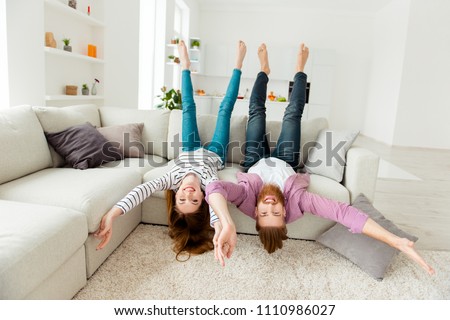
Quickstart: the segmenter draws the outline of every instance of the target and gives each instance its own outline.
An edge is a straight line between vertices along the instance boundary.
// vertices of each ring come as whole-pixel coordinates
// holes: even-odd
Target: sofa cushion
[[[141,183],[141,174],[132,170],[120,170],[103,168],[99,169],[77,170],[70,168],[48,168],[13,181],[0,185],[0,198],[5,200],[20,201],[24,202],[57,206],[72,209],[83,213],[86,217],[89,233],[96,230],[103,215],[116,203],[120,200],[131,190],[136,186]]]
[[[321,131],[328,128],[328,122],[326,118],[316,118],[312,119],[306,120],[302,122],[301,137],[301,158],[302,164],[305,164],[308,158],[309,154],[310,148],[314,146],[316,142]]]
[[[100,119],[97,106],[94,104],[88,104],[84,105],[76,105],[64,107],[33,107],[34,110],[45,132],[50,133],[59,132],[69,127],[82,124],[89,122],[96,127],[100,127]],[[51,146],[51,150],[53,162],[53,167],[60,167],[66,164],[64,160]]]
[[[340,224],[337,224],[321,235],[316,241],[332,249],[347,258],[358,266],[365,272],[377,280],[382,280],[386,271],[392,260],[399,251],[396,249],[382,242],[369,237],[363,234],[356,234],[349,232],[347,228]],[[393,222],[387,219],[377,210],[373,206],[365,195],[360,194],[351,205],[366,213],[376,222],[389,231],[400,237],[408,239],[415,242],[419,239],[415,236],[411,235],[397,227]]]
[[[104,163],[123,159],[122,152],[109,141],[94,127],[89,122],[81,125],[72,126],[62,131],[53,133],[46,133],[47,139],[56,152],[62,156],[67,164],[76,169],[83,169],[94,168]]]
[[[307,191],[318,194],[327,198],[346,203],[350,203],[350,196],[349,192],[345,186],[339,183],[332,179],[319,175],[314,174],[310,174],[310,183],[308,186]]]
[[[142,123],[128,123],[130,124],[116,125],[114,126],[100,127],[96,129],[109,141],[113,143],[120,151],[123,157],[141,158],[145,155],[144,148],[142,142],[142,132],[144,124]]]
[[[102,127],[132,123],[144,123],[142,134],[142,142],[144,146],[144,150],[146,154],[153,154],[162,157],[167,157],[167,152],[168,146],[166,142],[167,140],[167,136],[170,111],[164,109],[160,110],[143,110],[135,109],[106,106],[99,108]]]
[[[126,158],[122,160],[105,163],[97,168],[118,168],[121,170],[127,169],[138,172],[143,176],[149,171],[159,167],[167,165],[168,160],[159,156],[155,155],[148,154],[144,154],[143,158]]]
[[[241,115],[236,115],[231,117],[230,124],[230,134],[227,153],[227,162],[237,164],[241,163],[244,159],[244,155],[242,151],[242,146],[245,141],[246,137],[246,132],[247,116]],[[203,144],[210,142],[213,136],[216,125],[217,117],[216,115],[205,114],[198,117],[198,121],[199,133]]]
[[[32,109],[31,106],[18,106],[0,111],[0,149],[2,154],[0,158],[0,184],[51,166],[52,162],[51,156],[45,136],[39,121]]]
[[[316,144],[309,155],[305,167],[308,172],[322,175],[341,182],[343,178],[345,165],[346,165],[346,155],[351,146],[359,133],[359,131],[342,131],[322,130],[317,139]]]
[[[78,250],[82,247],[88,235],[86,219],[84,215],[73,210],[57,207],[0,200],[0,299],[22,299],[31,292],[50,276]]]
[[[227,162],[236,163],[243,161],[244,157],[241,147],[245,141],[245,133],[247,120],[247,116],[238,115],[231,117],[230,126],[230,137],[227,158]],[[182,126],[182,110],[172,110],[170,116],[168,136],[167,140],[169,145],[168,154],[168,159],[173,159],[177,157],[182,150],[181,138]],[[197,123],[202,145],[204,145],[212,139],[216,125],[217,115],[197,115]]]
[[[305,120],[301,122],[300,149],[300,162],[302,166],[307,162],[308,154],[310,149],[315,146],[318,136],[321,130],[328,128],[328,122],[326,118],[313,118],[315,119]],[[282,122],[280,121],[267,121],[266,126],[266,130],[270,149],[274,149],[280,134]]]

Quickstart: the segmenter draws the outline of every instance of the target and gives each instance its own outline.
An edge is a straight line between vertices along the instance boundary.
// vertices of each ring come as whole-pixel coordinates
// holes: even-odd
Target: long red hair
[[[189,259],[191,255],[197,255],[212,250],[214,247],[212,240],[214,235],[214,230],[210,225],[210,220],[209,207],[205,200],[203,199],[198,211],[188,214],[183,214],[176,209],[175,192],[172,190],[166,190],[166,197],[168,213],[168,221],[169,235],[173,241],[173,249],[176,254],[176,259],[179,261],[185,261]],[[179,259],[182,254],[187,254],[187,259]]]

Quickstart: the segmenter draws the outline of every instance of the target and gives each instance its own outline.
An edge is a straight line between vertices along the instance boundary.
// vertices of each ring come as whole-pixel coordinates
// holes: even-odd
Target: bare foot
[[[246,53],[247,50],[246,45],[243,41],[239,41],[238,46],[237,54],[236,69],[242,69],[243,61],[245,57]]]
[[[267,74],[268,76],[270,73],[270,69],[269,65],[267,49],[265,44],[264,43],[260,45],[258,49],[258,56],[260,61],[261,67],[261,71]]]
[[[297,64],[296,68],[297,72],[303,72],[309,55],[309,48],[304,45],[304,43],[301,43],[297,57]]]
[[[400,238],[396,246],[396,248],[405,254],[412,260],[418,263],[427,273],[431,275],[435,274],[435,270],[429,265],[428,265],[422,257],[418,254],[414,248],[414,242],[411,241],[405,238]]]
[[[180,40],[178,45],[178,49],[180,56],[180,63],[183,71],[184,70],[189,70],[191,65],[190,60],[186,46],[183,40]]]

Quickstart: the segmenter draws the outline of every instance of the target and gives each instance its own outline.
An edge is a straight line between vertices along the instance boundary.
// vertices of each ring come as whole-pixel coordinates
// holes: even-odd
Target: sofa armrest
[[[362,147],[351,147],[348,151],[346,157],[346,166],[344,174],[343,185],[349,190],[351,203],[361,193],[365,194],[368,199],[373,202],[375,194],[375,189],[377,180],[379,160],[379,156],[376,154]]]

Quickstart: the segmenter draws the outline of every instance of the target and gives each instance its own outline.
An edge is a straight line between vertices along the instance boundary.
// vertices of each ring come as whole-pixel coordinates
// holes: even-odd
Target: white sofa
[[[86,284],[87,280],[112,252],[139,223],[147,223],[167,225],[167,216],[163,191],[155,194],[128,214],[116,220],[112,240],[104,250],[96,251],[98,240],[89,234],[97,229],[103,214],[135,186],[158,176],[169,168],[171,162],[180,151],[179,136],[181,128],[181,111],[143,110],[113,107],[98,107],[94,105],[77,105],[68,107],[44,107],[18,106],[0,111],[0,146],[2,153],[0,160],[0,299],[70,299]],[[127,158],[120,161],[110,162],[96,168],[80,170],[64,166],[64,160],[48,145],[44,132],[56,132],[88,121],[97,127],[131,123],[144,123],[142,137],[145,153],[144,158]],[[343,182],[339,183],[323,176],[312,175],[309,190],[348,203],[361,192],[373,200],[379,157],[364,148],[352,147],[347,153],[347,164]],[[220,172],[220,178],[236,182],[235,173],[241,169],[239,163],[243,159],[242,144],[245,139],[246,116],[232,116],[230,146],[226,168]],[[303,218],[288,226],[288,235],[293,238],[314,240],[335,223],[308,214]],[[315,119],[302,122],[302,145],[307,141],[314,141],[319,131],[328,127],[326,119]],[[254,221],[239,212],[235,207],[230,205],[230,210],[239,232],[255,234]],[[215,115],[200,115],[198,119],[200,134],[205,143],[211,138],[215,124]],[[273,144],[280,132],[280,121],[268,122],[268,130]]]

